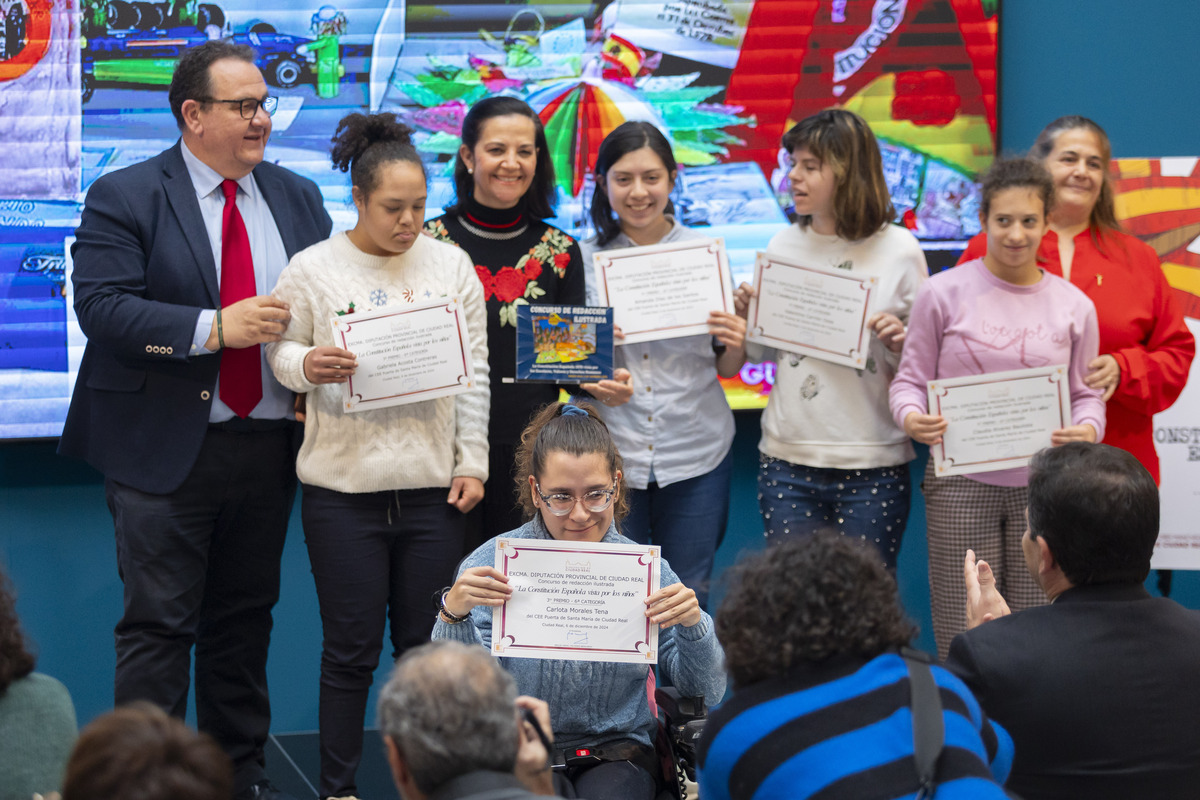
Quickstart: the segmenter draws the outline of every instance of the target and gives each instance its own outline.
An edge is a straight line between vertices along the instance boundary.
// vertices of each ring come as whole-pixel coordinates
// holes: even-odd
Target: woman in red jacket
[[[1121,230],[1116,218],[1109,172],[1111,145],[1105,131],[1092,120],[1079,116],[1065,116],[1054,121],[1040,133],[1029,154],[1041,160],[1053,176],[1056,190],[1054,207],[1038,255],[1039,267],[1063,277],[1085,292],[1097,307],[1101,354],[1089,364],[1088,384],[1103,389],[1107,407],[1106,443],[1131,452],[1159,482],[1159,463],[1153,440],[1152,416],[1173,404],[1185,386],[1196,345],[1152,248]],[[983,233],[972,239],[958,263],[983,256],[988,246]]]

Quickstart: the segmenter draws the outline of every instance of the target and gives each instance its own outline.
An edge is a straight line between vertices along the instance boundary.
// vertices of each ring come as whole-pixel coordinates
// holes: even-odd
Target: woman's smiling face
[[[531,186],[536,172],[537,152],[534,121],[524,115],[510,114],[487,119],[483,124],[475,147],[460,146],[460,156],[472,175],[474,200],[484,206],[499,209],[514,208]]]
[[[545,527],[555,540],[598,542],[603,538],[613,521],[616,498],[603,511],[595,512],[586,508],[582,498],[590,492],[601,492],[619,486],[620,471],[614,474],[610,471],[604,453],[588,453],[576,456],[558,449],[547,454],[541,475],[529,477],[529,486]],[[553,514],[540,496],[568,495],[576,499],[569,513],[559,516]]]

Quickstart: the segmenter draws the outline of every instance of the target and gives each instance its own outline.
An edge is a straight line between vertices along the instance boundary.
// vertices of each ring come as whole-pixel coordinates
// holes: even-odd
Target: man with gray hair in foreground
[[[379,723],[393,777],[403,800],[520,800],[555,795],[549,765],[549,741],[541,736],[552,731],[547,704],[533,697],[517,696],[515,681],[484,648],[441,639],[410,650],[398,660],[377,704]],[[540,726],[540,732],[521,716],[530,711]]]

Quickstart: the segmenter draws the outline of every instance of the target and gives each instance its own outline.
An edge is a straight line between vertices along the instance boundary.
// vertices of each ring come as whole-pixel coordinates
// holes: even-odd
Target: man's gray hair
[[[518,742],[515,681],[484,648],[452,641],[439,640],[408,650],[397,662],[378,700],[378,719],[381,733],[393,741],[420,791],[429,795],[453,777],[477,770],[512,772],[516,761]]]

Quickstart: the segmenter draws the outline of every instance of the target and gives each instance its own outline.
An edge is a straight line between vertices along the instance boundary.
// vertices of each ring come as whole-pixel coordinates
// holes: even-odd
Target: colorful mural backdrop
[[[318,181],[336,225],[347,228],[355,219],[346,178],[329,167],[327,145],[339,119],[351,110],[394,111],[414,126],[431,170],[431,216],[454,199],[448,168],[466,109],[478,98],[504,92],[527,100],[544,120],[559,183],[558,225],[578,236],[587,236],[586,205],[596,151],[605,134],[627,119],[651,120],[670,136],[681,165],[675,205],[684,222],[726,239],[737,280],[748,278],[755,252],[787,221],[784,159],[778,139],[794,121],[830,105],[845,106],[865,116],[879,136],[899,218],[940,257],[978,230],[976,175],[996,153],[997,0],[599,0],[590,3],[361,0],[274,2],[270,0],[0,0],[0,244],[0,437],[55,436],[61,428],[83,340],[71,310],[69,243],[86,190],[98,175],[142,160],[173,144],[178,135],[165,95],[175,61],[186,48],[210,38],[228,37],[251,46],[271,90],[280,97],[268,157]],[[734,405],[761,406],[771,383],[772,365],[749,365],[728,390]]]

